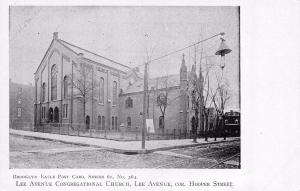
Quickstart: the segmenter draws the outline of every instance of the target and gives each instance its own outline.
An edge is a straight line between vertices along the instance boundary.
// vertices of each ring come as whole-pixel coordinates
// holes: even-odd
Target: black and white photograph
[[[10,153],[10,168],[190,168],[194,169],[211,168],[241,168],[240,140],[240,73],[239,6],[149,7],[83,7],[58,7],[10,6],[10,61],[9,65],[10,133],[9,141]]]
[[[0,4],[0,67],[0,191],[58,190],[71,191],[236,191],[300,191],[300,119],[300,40],[300,0],[262,0],[258,1],[226,0],[183,0],[169,1],[147,0],[128,0],[124,2],[117,0],[54,0],[50,1],[30,0],[2,0]]]

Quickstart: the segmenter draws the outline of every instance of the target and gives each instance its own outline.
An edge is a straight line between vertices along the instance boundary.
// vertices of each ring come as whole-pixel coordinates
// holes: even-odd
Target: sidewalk
[[[204,139],[197,139],[197,143],[192,142],[192,139],[187,139],[165,140],[152,140],[146,141],[146,149],[141,149],[141,141],[118,141],[94,138],[73,136],[54,134],[26,131],[10,129],[10,134],[25,136],[37,138],[42,139],[59,141],[61,142],[81,145],[84,146],[100,147],[113,152],[133,154],[138,153],[147,153],[161,150],[165,150],[179,148],[211,144],[223,142],[236,141],[240,140],[240,138],[227,138],[224,141],[223,138],[217,138],[217,141],[214,141],[214,138],[209,138],[208,141],[204,141]]]

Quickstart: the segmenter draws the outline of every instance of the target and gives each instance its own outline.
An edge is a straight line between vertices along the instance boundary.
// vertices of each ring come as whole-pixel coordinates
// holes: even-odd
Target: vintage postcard
[[[253,59],[242,59],[248,49],[245,37],[248,33],[241,24],[249,6],[228,4],[178,5],[127,6],[121,4],[116,6],[100,5],[27,5],[11,4],[7,5],[8,39],[8,86],[7,90],[8,116],[5,133],[8,148],[6,158],[7,182],[0,185],[0,190],[101,190],[257,190],[257,186],[251,184],[251,165],[260,162],[254,159],[251,164],[249,155],[256,146],[249,147],[251,126],[255,132],[258,128],[242,121],[249,121],[246,105],[254,102],[247,91],[254,89],[242,82],[249,72],[244,70]],[[266,189],[270,183],[263,183],[256,178],[252,179]],[[294,191],[300,190],[299,184],[293,184]],[[264,178],[256,172],[257,176]]]

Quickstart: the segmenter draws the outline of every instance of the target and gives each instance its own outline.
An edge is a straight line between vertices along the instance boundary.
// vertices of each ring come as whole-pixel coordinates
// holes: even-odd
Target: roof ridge
[[[173,76],[180,76],[180,74],[169,74],[171,75],[158,76],[159,77],[149,78],[150,79],[159,79],[168,77]]]
[[[61,39],[58,39],[58,40],[71,46],[73,46],[84,51],[88,52],[92,54],[100,57],[115,63],[125,67],[127,68],[131,68],[129,66],[125,65],[113,60],[106,57],[100,55],[96,53],[92,52],[88,50],[75,45],[71,43],[65,41]]]

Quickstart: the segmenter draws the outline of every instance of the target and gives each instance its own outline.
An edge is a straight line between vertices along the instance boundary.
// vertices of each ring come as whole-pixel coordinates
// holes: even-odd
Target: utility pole
[[[202,66],[201,68],[202,55],[201,55],[199,71],[199,80],[200,90],[199,94],[200,98],[200,128],[202,132],[203,134],[204,132],[205,141],[207,141],[207,125],[204,118],[205,107],[204,103],[203,90],[204,86],[204,82],[202,74]]]
[[[199,107],[199,105],[198,101],[194,104],[196,104],[195,117],[196,121],[195,119],[195,128],[193,133],[194,133],[193,141],[196,143],[197,141],[197,132],[199,124],[199,118],[198,116],[200,112],[200,116],[201,115]],[[194,79],[196,83],[194,84],[197,86],[197,83],[196,85],[197,81],[196,68],[196,59],[197,61],[196,54],[196,46],[194,46],[194,58],[195,74],[195,79]],[[193,87],[193,88],[197,88],[195,87]],[[194,94],[193,96],[195,96]],[[194,99],[196,99],[195,97]]]
[[[145,137],[146,129],[146,121],[147,109],[147,105],[148,101],[147,103],[148,93],[148,62],[145,63],[144,80],[144,87],[143,104],[143,119],[142,136],[142,149],[145,149],[145,141],[146,135]]]

